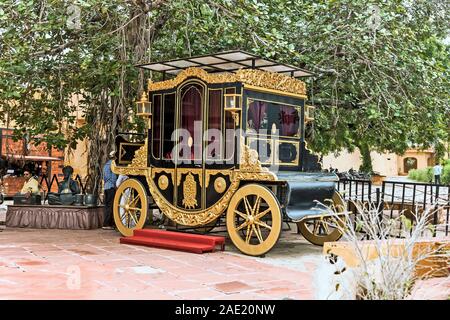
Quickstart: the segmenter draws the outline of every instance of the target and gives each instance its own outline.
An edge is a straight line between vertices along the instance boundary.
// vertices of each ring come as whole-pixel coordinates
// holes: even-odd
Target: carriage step
[[[120,238],[120,243],[126,244],[143,245],[153,247],[192,252],[195,253],[214,252],[218,245],[223,252],[225,245],[225,238],[217,236],[209,236],[185,233],[161,230],[143,229],[145,230],[134,230],[134,235],[129,237],[124,237]]]

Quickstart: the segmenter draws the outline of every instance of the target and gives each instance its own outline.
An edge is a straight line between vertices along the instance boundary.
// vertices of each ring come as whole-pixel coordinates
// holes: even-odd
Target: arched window
[[[204,93],[203,87],[199,84],[189,84],[181,90],[181,129],[188,130],[192,143],[189,149],[191,154],[189,155],[179,154],[184,159],[201,159],[202,155],[202,109]],[[180,141],[182,143],[186,145],[187,141]]]

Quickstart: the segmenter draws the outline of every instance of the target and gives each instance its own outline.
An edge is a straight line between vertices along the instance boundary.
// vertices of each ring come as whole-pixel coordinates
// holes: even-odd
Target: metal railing
[[[371,181],[367,180],[341,179],[337,184],[337,189],[348,203],[350,208],[353,202],[358,201],[375,203],[380,210],[380,215],[385,214],[392,218],[396,215],[421,212],[430,207],[433,212],[433,218],[431,222],[435,227],[433,230],[433,236],[437,236],[438,227],[445,236],[449,236],[450,200],[450,185],[444,185],[395,181],[384,181],[381,186],[374,186]],[[400,229],[403,228],[400,221]]]
[[[38,180],[44,194],[44,202],[48,197],[48,192],[57,192],[60,184],[64,179],[55,174],[51,177],[43,176]],[[74,180],[78,182],[82,195],[88,192],[90,188],[88,187],[93,183],[92,179],[90,175],[88,175],[84,178],[77,174],[74,179]]]

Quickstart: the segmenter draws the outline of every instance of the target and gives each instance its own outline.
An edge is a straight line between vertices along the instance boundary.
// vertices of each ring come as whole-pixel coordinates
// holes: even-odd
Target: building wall
[[[417,160],[417,168],[420,169],[425,168],[434,162],[434,150],[427,150],[421,151],[412,149],[407,151],[404,155],[397,155],[393,153],[385,153],[381,154],[376,152],[371,152],[373,170],[383,175],[387,176],[406,175],[404,164],[404,159],[408,157],[415,157]],[[331,167],[336,168],[341,172],[351,170],[349,169],[359,170],[362,163],[361,155],[358,149],[355,149],[355,151],[351,153],[346,150],[342,150],[338,155],[333,154],[329,154],[323,157],[323,169],[329,169]]]

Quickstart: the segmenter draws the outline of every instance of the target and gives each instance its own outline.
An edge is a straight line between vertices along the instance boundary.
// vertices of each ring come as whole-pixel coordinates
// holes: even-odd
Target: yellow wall
[[[371,152],[373,170],[383,175],[388,176],[405,175],[403,159],[407,157],[415,157],[417,160],[417,168],[420,169],[425,168],[429,165],[428,161],[432,161],[434,158],[434,150],[427,150],[421,151],[410,149],[403,155],[397,155],[393,153],[385,153],[381,154],[376,152]],[[345,150],[341,151],[337,156],[334,154],[329,154],[323,157],[323,169],[329,169],[330,165],[334,168],[337,168],[340,172],[347,171],[351,169],[358,170],[362,163],[360,152],[357,148],[354,152],[350,153]]]

